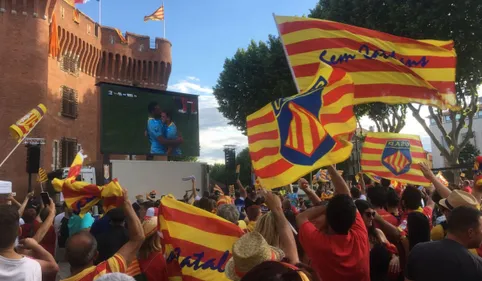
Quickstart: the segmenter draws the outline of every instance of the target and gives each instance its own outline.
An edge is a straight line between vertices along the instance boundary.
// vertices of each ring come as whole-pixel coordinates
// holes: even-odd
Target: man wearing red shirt
[[[430,228],[431,230],[432,226],[432,216],[434,205],[434,203],[428,195],[427,205],[423,209],[421,206],[422,196],[422,192],[414,186],[407,186],[402,195],[401,199],[402,205],[404,212],[401,218],[401,222],[398,228],[402,232],[402,236],[408,232],[407,226],[407,222],[408,214],[412,212],[420,212],[424,214],[427,218],[429,222]]]
[[[383,187],[379,186],[375,186],[377,187],[371,187],[371,188],[367,190],[367,197],[370,202],[376,211],[383,219],[391,224],[396,227],[399,225],[397,218],[385,210],[386,205],[387,201],[387,189]],[[379,228],[377,225],[375,227]]]
[[[362,218],[357,209],[350,195],[349,189],[345,182],[333,167],[329,167],[328,170],[335,188],[335,195],[330,201],[327,206],[318,206],[309,209],[297,216],[297,224],[299,228],[299,240],[309,258],[311,259],[313,268],[323,281],[353,280],[362,281],[370,281],[369,264],[369,244],[367,231]],[[322,226],[319,230],[311,221],[321,216]]]

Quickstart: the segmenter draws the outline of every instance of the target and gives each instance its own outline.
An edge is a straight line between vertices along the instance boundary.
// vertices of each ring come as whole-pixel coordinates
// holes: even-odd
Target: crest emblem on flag
[[[277,100],[273,104],[274,113],[278,122],[278,126],[281,144],[280,153],[286,160],[299,165],[312,165],[335,146],[335,141],[326,131],[323,127],[318,117],[322,106],[322,92],[328,83],[323,77],[318,77],[318,80],[310,90],[303,94]]]
[[[392,140],[387,142],[383,151],[382,156],[382,164],[395,175],[401,175],[407,173],[410,169],[412,163],[412,159],[410,151],[410,141],[404,140]]]

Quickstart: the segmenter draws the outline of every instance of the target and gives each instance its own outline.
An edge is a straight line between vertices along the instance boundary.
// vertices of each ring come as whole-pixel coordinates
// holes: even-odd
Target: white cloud
[[[201,154],[199,158],[200,161],[210,163],[224,163],[224,154],[223,149],[224,145],[235,145],[238,152],[247,146],[247,137],[245,136],[233,126],[228,125],[228,120],[222,116],[218,109],[218,104],[215,98],[212,94],[212,88],[201,86],[199,79],[191,76],[174,84],[169,86],[170,90],[199,95],[199,117]]]
[[[169,86],[169,90],[178,91],[178,92],[194,94],[201,95],[212,95],[213,91],[211,87],[209,87],[203,86],[198,83],[199,79],[195,77],[191,76],[190,75],[187,79],[178,81],[178,82],[174,84]]]
[[[200,79],[194,76],[188,76],[187,79],[193,81],[199,82],[200,80]]]

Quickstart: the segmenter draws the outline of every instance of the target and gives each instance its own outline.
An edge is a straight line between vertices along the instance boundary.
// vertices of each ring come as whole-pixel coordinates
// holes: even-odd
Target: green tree
[[[459,157],[459,162],[460,164],[472,166],[475,160],[476,156],[480,155],[480,150],[471,143],[469,142],[462,148]]]
[[[243,185],[247,185],[251,183],[251,161],[248,148],[245,148],[237,154],[236,160],[236,164],[241,166],[240,167],[240,173],[239,178],[241,182]]]
[[[221,183],[225,183],[228,177],[225,166],[226,165],[217,163],[215,164],[210,166],[210,174],[209,172],[210,179]]]
[[[219,105],[219,111],[229,120],[229,124],[233,125],[243,132],[246,132],[246,117],[262,107],[278,98],[290,96],[296,93],[296,88],[294,84],[288,64],[284,54],[283,47],[278,37],[270,35],[267,42],[251,42],[247,49],[238,49],[233,58],[225,60],[224,67],[214,88],[214,93]]]
[[[170,156],[169,159],[169,161],[187,162],[196,162],[198,161],[198,157],[192,156]]]
[[[404,1],[388,0],[371,0],[361,1],[339,0],[321,0],[311,12],[310,17],[327,19],[386,32],[396,35],[418,39],[454,40],[457,53],[456,90],[458,104],[462,109],[458,112],[445,112],[429,106],[429,114],[444,137],[445,145],[436,137],[425,122],[425,116],[421,115],[421,105],[408,105],[417,121],[421,124],[436,146],[450,165],[457,165],[460,153],[473,136],[472,126],[473,118],[479,107],[477,103],[477,87],[482,81],[482,17],[482,2],[478,0],[455,1],[449,0],[427,0],[423,1],[411,0]],[[444,126],[443,122],[446,115],[450,117],[450,125]],[[460,136],[462,128],[467,128],[469,133]]]

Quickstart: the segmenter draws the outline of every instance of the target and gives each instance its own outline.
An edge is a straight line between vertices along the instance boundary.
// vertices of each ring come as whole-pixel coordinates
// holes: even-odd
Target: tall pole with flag
[[[148,20],[159,21],[163,21],[163,37],[166,38],[165,24],[164,7],[164,0],[162,0],[162,3],[160,8],[159,8],[154,12],[151,15],[147,16],[144,17],[144,21],[150,21]]]
[[[163,15],[163,36],[164,40],[166,38],[166,34],[165,21],[165,16]],[[162,0],[162,5],[163,13],[164,13],[165,6],[164,5],[164,0]]]
[[[96,0],[98,1],[99,9],[98,7],[99,12],[98,21],[99,25],[101,25],[102,13],[102,0]]]

